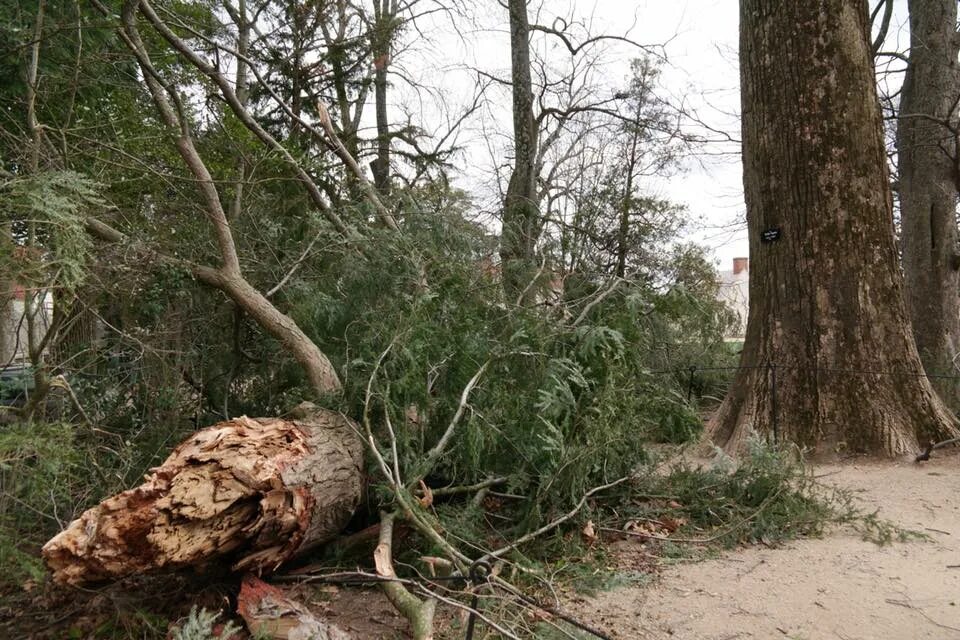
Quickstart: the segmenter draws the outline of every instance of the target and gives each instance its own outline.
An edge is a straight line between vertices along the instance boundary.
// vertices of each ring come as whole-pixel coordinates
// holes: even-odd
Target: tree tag
[[[764,243],[771,243],[776,241],[780,239],[782,231],[780,227],[775,227],[763,230],[760,235],[761,241]]]

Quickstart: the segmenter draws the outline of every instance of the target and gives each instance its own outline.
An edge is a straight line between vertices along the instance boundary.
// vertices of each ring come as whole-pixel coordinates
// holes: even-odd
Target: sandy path
[[[778,549],[755,548],[731,552],[718,559],[666,568],[660,581],[652,586],[620,589],[601,594],[579,606],[580,613],[619,638],[702,640],[765,639],[899,640],[915,639],[960,640],[960,510],[960,455],[952,452],[922,465],[866,463],[819,467],[816,473],[830,473],[824,480],[855,490],[865,506],[880,509],[880,516],[932,537],[929,542],[896,543],[882,548],[842,531],[819,540],[799,540]]]

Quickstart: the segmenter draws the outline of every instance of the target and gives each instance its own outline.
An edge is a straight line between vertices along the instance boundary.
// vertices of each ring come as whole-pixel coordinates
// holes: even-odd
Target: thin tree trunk
[[[628,250],[628,244],[630,221],[633,199],[634,182],[637,160],[638,142],[639,134],[637,130],[631,130],[630,153],[628,160],[624,191],[621,207],[617,241],[617,260],[616,275],[621,278],[625,277],[626,269],[626,261]],[[639,118],[635,125],[640,127]]]
[[[536,271],[534,256],[539,226],[539,212],[536,186],[535,163],[537,147],[537,129],[534,117],[529,47],[529,25],[525,0],[509,0],[509,17],[510,21],[514,144],[514,166],[505,196],[500,249],[504,289],[511,298],[524,290]],[[536,292],[530,287],[531,294]]]
[[[0,255],[3,255],[5,261],[10,261],[10,268],[0,269],[0,371],[4,368],[14,359],[16,343],[16,325],[13,321],[13,305],[16,283],[12,276],[14,271],[12,263],[14,254],[14,246],[11,223],[6,222],[0,225]]]
[[[236,98],[242,109],[246,109],[249,98],[248,75],[248,65],[245,58],[248,54],[251,26],[246,9],[246,0],[238,0],[235,19],[238,32],[237,43],[237,49],[235,83]],[[237,178],[234,196],[228,215],[228,220],[236,221],[242,213],[243,197],[247,172],[247,164],[245,156],[241,154],[237,164]]]
[[[387,195],[390,190],[390,134],[387,108],[388,70],[391,60],[391,46],[397,9],[396,0],[374,0],[374,18],[373,51],[375,72],[374,79],[377,132],[377,159],[372,163],[375,185],[380,194]]]
[[[39,279],[32,283],[24,283],[24,317],[27,329],[27,354],[33,369],[34,386],[32,394],[21,412],[30,420],[43,402],[50,389],[50,374],[47,367],[43,337],[49,322],[46,316],[46,291]],[[27,168],[29,175],[36,176],[39,172],[42,135],[36,113],[40,48],[42,42],[45,7],[44,0],[38,1],[30,60],[27,72],[26,94],[27,108],[27,125],[30,136],[30,147]],[[40,251],[37,244],[36,221],[30,220],[27,224],[28,229],[26,261],[39,260]]]
[[[299,0],[294,0],[288,3],[287,11],[291,24],[291,71],[290,75],[291,87],[290,105],[293,116],[291,124],[290,138],[293,146],[301,149],[305,148],[299,121],[302,115],[303,100],[304,60],[304,49],[305,29],[303,24],[305,12],[303,6]]]
[[[892,204],[869,42],[867,7],[863,0],[800,0],[788,3],[741,0],[740,44],[744,178],[750,246],[750,312],[742,360],[743,368],[708,429],[715,442],[729,450],[739,449],[750,432],[769,438],[776,425],[779,437],[824,453],[847,451],[899,454],[917,450],[918,440],[959,433],[952,418],[923,374],[907,318],[893,237]],[[761,233],[779,229],[780,239],[762,242]],[[771,397],[775,375],[777,397]]]
[[[956,102],[960,94],[960,77],[958,73],[957,0],[910,0],[910,55],[901,95],[897,142],[901,215],[901,238],[906,297],[916,343],[926,371],[931,374],[955,374],[957,370],[955,359],[960,351],[960,259],[957,247],[955,160],[956,144],[948,126],[957,123]],[[944,400],[957,409],[959,399],[955,382],[934,379],[934,383]]]

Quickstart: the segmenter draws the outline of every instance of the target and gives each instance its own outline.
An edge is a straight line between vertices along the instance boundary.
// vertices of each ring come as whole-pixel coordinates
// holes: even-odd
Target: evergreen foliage
[[[447,179],[452,149],[425,154],[416,144],[424,133],[411,123],[394,136],[412,148],[383,205],[399,220],[399,233],[373,223],[375,208],[329,147],[273,103],[267,87],[297,107],[297,116],[315,122],[317,97],[351,113],[369,90],[370,47],[362,16],[340,16],[345,28],[317,61],[307,61],[301,47],[317,46],[322,33],[307,24],[332,19],[319,8],[264,3],[261,21],[284,38],[248,53],[265,80],[250,92],[250,112],[316,184],[337,214],[361,235],[340,234],[303,190],[302,178],[280,153],[263,145],[228,107],[208,79],[142,20],[144,44],[170,92],[180,96],[181,132],[163,127],[130,53],[116,36],[117,16],[94,13],[87,6],[51,3],[42,30],[37,111],[43,142],[37,170],[24,169],[31,143],[25,135],[23,78],[35,6],[0,7],[0,82],[0,212],[7,241],[0,243],[0,265],[15,281],[53,290],[62,329],[37,365],[38,377],[62,374],[84,412],[24,416],[3,408],[0,429],[0,562],[10,585],[43,575],[35,554],[42,543],[93,501],[131,486],[192,430],[232,417],[281,415],[314,393],[299,363],[231,300],[194,278],[195,266],[222,262],[196,178],[177,155],[176,138],[188,130],[227,214],[243,276],[304,331],[329,358],[344,384],[338,408],[358,421],[367,414],[380,450],[394,451],[405,482],[425,476],[430,487],[461,486],[504,477],[503,526],[490,527],[490,511],[472,501],[439,499],[427,516],[466,545],[482,540],[506,543],[567,513],[592,489],[649,467],[662,443],[680,445],[699,438],[702,407],[688,399],[689,366],[727,366],[736,358],[723,338],[732,316],[717,300],[717,276],[702,248],[682,242],[689,212],[623,177],[631,147],[631,175],[671,175],[683,148],[666,132],[675,114],[656,94],[657,64],[644,58],[633,65],[622,117],[569,123],[572,138],[587,124],[612,151],[598,166],[564,185],[567,218],[546,210],[536,258],[541,266],[519,301],[504,294],[495,223]],[[680,493],[690,522],[708,528],[750,517],[723,542],[812,533],[831,514],[798,483],[799,475],[777,454],[760,449],[737,471],[677,469],[668,476],[630,483],[629,490]],[[182,37],[211,57],[217,41],[233,46],[235,24],[209,2],[176,2],[162,7]],[[366,525],[382,509],[396,508],[397,495],[369,459],[370,497],[355,525]],[[347,150],[367,162],[376,142],[345,125],[342,110],[336,127]],[[85,230],[90,213],[123,231],[128,243],[95,244]],[[195,608],[174,638],[206,638],[217,616]],[[428,470],[425,460],[460,411],[463,415],[444,454]],[[723,373],[699,373],[694,397],[719,393]],[[541,548],[545,552],[565,543],[562,530]],[[470,395],[463,393],[480,369],[483,373]]]

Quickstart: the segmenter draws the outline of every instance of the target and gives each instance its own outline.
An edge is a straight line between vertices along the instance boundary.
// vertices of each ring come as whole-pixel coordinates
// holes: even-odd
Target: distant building
[[[718,299],[729,307],[736,314],[737,319],[734,325],[730,330],[726,338],[732,341],[742,341],[745,336],[749,306],[749,259],[745,257],[735,257],[733,261],[733,271],[721,271],[718,278],[720,286],[718,294]]]
[[[29,362],[28,346],[29,342],[25,297],[26,293],[22,286],[14,286],[12,298],[7,299],[5,304],[0,304],[0,370],[9,365],[16,365]],[[53,317],[53,298],[50,292],[46,291],[35,301],[34,332],[34,342],[39,342],[46,333]]]
[[[32,291],[25,289],[24,285],[9,275],[3,274],[0,278],[0,371],[8,367],[17,367],[29,363],[30,328],[32,324],[34,344],[38,344],[46,334],[53,318],[53,296],[50,290]],[[35,248],[15,246],[11,255],[14,265],[33,256],[37,259],[42,257],[41,252]],[[27,297],[32,297],[33,313],[29,323],[27,315]],[[19,269],[13,268],[14,273]]]

